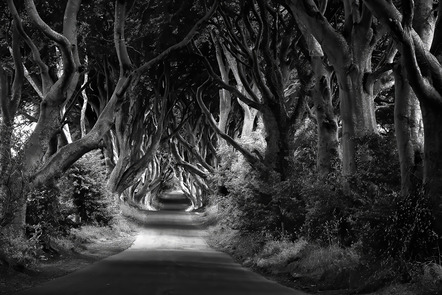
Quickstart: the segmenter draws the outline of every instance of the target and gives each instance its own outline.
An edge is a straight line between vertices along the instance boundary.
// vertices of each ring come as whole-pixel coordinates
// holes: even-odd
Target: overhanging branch
[[[250,152],[243,147],[231,137],[219,129],[212,115],[202,100],[202,96],[203,90],[205,86],[209,80],[208,80],[198,87],[196,97],[199,105],[206,117],[207,121],[209,124],[217,134],[229,144],[241,153],[249,163],[253,166],[257,165],[260,161]]]
[[[187,45],[198,32],[200,28],[213,14],[217,8],[220,0],[214,0],[214,1],[211,7],[203,17],[195,24],[182,41],[171,46],[165,50],[157,56],[136,69],[135,72],[135,76],[138,77],[144,72],[150,68],[155,64],[163,59],[169,55],[170,53]]]

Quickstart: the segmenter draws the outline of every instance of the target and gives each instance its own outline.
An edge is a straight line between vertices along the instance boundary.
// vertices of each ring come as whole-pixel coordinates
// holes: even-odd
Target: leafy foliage
[[[294,238],[303,221],[303,214],[301,213],[303,206],[298,194],[294,191],[290,181],[281,181],[279,174],[274,171],[264,169],[260,171],[253,169],[239,153],[225,146],[219,149],[219,155],[222,161],[213,178],[213,185],[218,186],[218,191],[224,193],[217,197],[222,211],[228,212],[221,221],[227,226],[237,229],[241,232],[251,234],[258,234],[270,239],[274,237],[281,237],[287,235]],[[264,150],[265,144],[262,137],[256,133],[243,144],[260,152]]]
[[[324,245],[338,244],[344,246],[350,246],[359,242],[361,236],[367,233],[367,223],[377,215],[375,208],[385,208],[384,200],[388,200],[393,193],[399,190],[400,184],[399,167],[394,140],[389,136],[372,136],[358,139],[357,157],[358,173],[345,181],[339,173],[332,173],[323,178],[315,175],[306,175],[302,181],[298,179],[298,187],[306,203],[306,222],[303,228],[308,237]],[[346,192],[342,186],[342,182],[347,182],[348,188]]]
[[[106,178],[104,162],[100,158],[100,154],[94,152],[85,155],[70,168],[62,185],[65,193],[62,197],[68,202],[72,203],[74,209],[72,213],[78,214],[81,219],[82,224],[108,225],[112,220],[115,207],[111,199],[110,194],[106,188]]]
[[[35,259],[39,246],[38,240],[36,236],[32,236],[32,237],[28,239],[22,237],[3,235],[5,234],[0,234],[0,266],[4,264],[9,267],[18,268],[22,268],[31,265],[35,263]]]
[[[353,200],[348,196],[344,194],[338,184],[339,178],[335,175],[329,175],[325,178],[315,178],[311,177],[304,180],[299,189],[306,204],[306,211],[305,222],[303,225],[303,233],[311,240],[324,245],[330,245],[334,244],[343,245],[347,245],[354,241],[354,234],[351,227],[351,219],[353,204]]]
[[[362,252],[373,257],[385,257],[403,260],[427,259],[435,254],[437,238],[432,230],[431,212],[423,192],[404,198],[396,194],[400,187],[399,164],[397,158],[395,142],[390,135],[364,137],[358,140],[357,161],[359,172],[347,180],[350,190],[345,192],[342,186],[343,180],[338,171],[322,177],[311,171],[315,164],[314,151],[314,138],[308,136],[298,140],[297,158],[291,164],[292,175],[289,179],[281,181],[276,173],[267,171],[257,171],[251,168],[239,154],[227,148],[220,150],[222,162],[214,179],[216,184],[224,190],[224,196],[218,196],[222,210],[228,212],[223,223],[246,234],[260,233],[268,240],[287,238],[294,240],[304,236],[310,241],[326,246],[338,245],[343,246],[359,245],[363,248]]]
[[[81,159],[70,169],[67,177],[69,182],[72,186],[72,200],[76,209],[76,213],[80,216],[83,224],[108,225],[112,219],[112,213],[113,205],[109,197],[110,193],[106,189],[106,179],[105,170],[102,161],[98,160],[96,155],[89,154]]]
[[[429,259],[433,259],[437,260],[439,248],[437,243],[441,240],[433,230],[433,219],[429,205],[428,199],[422,189],[415,193],[407,196],[402,196],[394,194],[390,199],[390,205],[384,203],[381,212],[380,208],[376,208],[377,215],[373,215],[378,217],[371,219],[367,227],[369,230],[365,236],[364,243],[369,246],[372,255],[398,261],[424,261]]]
[[[27,218],[28,234],[39,240],[44,249],[51,250],[51,240],[61,237],[69,235],[72,229],[81,225],[96,225],[103,226],[110,225],[115,214],[114,206],[105,187],[106,182],[106,178],[102,161],[97,153],[89,153],[82,158],[69,169],[67,174],[54,183],[37,189],[31,192],[28,197],[27,210]]]
[[[70,225],[68,217],[70,209],[63,205],[59,200],[60,191],[58,187],[54,185],[50,185],[32,191],[28,197],[26,222],[28,226],[28,232],[41,237],[42,239],[46,239],[50,236],[56,236],[65,235],[69,232]]]

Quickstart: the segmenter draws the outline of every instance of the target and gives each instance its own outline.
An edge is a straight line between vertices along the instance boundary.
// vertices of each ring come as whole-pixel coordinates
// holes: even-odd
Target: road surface
[[[122,295],[140,294],[151,295],[240,295],[248,294],[259,295],[263,294],[274,295],[295,295],[306,294],[282,286],[248,270],[235,263],[229,255],[211,249],[205,242],[202,236],[203,232],[194,222],[190,213],[174,211],[160,211],[149,213],[146,217],[146,226],[141,230],[132,246],[127,250],[96,263],[84,269],[46,283],[38,287],[19,293],[21,295],[98,295],[102,294],[111,295],[117,294]]]

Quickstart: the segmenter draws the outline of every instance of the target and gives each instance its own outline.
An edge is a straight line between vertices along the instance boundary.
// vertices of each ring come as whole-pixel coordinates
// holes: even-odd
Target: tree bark
[[[355,158],[355,139],[364,135],[377,134],[377,129],[374,110],[373,84],[366,86],[364,82],[366,74],[371,72],[371,59],[375,38],[372,26],[372,14],[365,6],[353,5],[352,1],[344,1],[345,19],[344,29],[346,36],[337,32],[320,11],[313,0],[287,0],[286,2],[298,22],[305,26],[308,30],[320,44],[335,70],[338,80],[343,130],[342,137],[342,172],[343,176],[352,176],[357,170]]]
[[[311,56],[311,61],[316,83],[314,89],[313,97],[315,104],[318,135],[317,152],[317,165],[318,173],[323,176],[333,171],[336,163],[340,161],[339,152],[338,129],[337,122],[332,102],[330,75],[324,65],[322,56]]]
[[[246,96],[251,100],[253,100],[253,97],[259,97],[259,93],[258,89],[255,84],[251,86],[247,88],[253,91],[253,95],[249,94],[244,86],[243,82],[240,77],[239,72],[237,61],[227,49],[223,46],[223,51],[226,58],[229,66],[234,76],[236,82],[236,86],[239,92]],[[241,138],[245,139],[251,136],[253,129],[256,116],[257,116],[258,110],[251,107],[244,102],[238,98],[237,100],[243,111],[243,123],[241,133]]]
[[[410,11],[403,17],[392,3],[378,0],[363,0],[381,22],[385,25],[392,34],[396,41],[400,43],[400,49],[402,56],[408,61],[404,64],[407,74],[408,80],[414,92],[419,100],[422,112],[424,131],[424,159],[423,182],[426,194],[430,200],[430,207],[432,211],[434,219],[434,228],[437,234],[442,235],[442,119],[442,91],[441,87],[442,81],[442,66],[435,56],[427,49],[422,39],[412,27],[410,23],[412,15]]]
[[[9,80],[5,71],[0,65],[0,107],[2,117],[0,123],[0,222],[5,226],[4,230],[10,234],[20,236],[24,236],[24,227],[26,204],[26,199],[21,191],[22,185],[19,180],[18,169],[17,165],[11,163],[12,158],[11,151],[14,120],[21,100],[24,77],[24,70],[20,48],[20,36],[18,28],[19,24],[15,19],[13,23],[12,50],[12,56],[14,63],[14,77],[12,87],[9,86]]]
[[[62,126],[61,121],[61,108],[66,98],[65,94],[71,83],[77,69],[72,52],[71,44],[67,38],[51,29],[40,17],[32,0],[25,1],[27,11],[36,26],[50,39],[58,44],[62,53],[63,59],[63,74],[59,79],[49,90],[45,95],[40,107],[40,116],[36,126],[33,132],[25,145],[23,152],[23,166],[27,175],[31,175],[35,173],[39,167],[43,164],[45,154],[48,149],[51,138],[55,136],[60,130]]]
[[[424,131],[424,139],[425,143],[424,150],[424,166],[423,181],[426,193],[429,197],[431,206],[435,220],[434,225],[435,225],[437,234],[442,234],[442,115],[442,105],[436,106],[428,102],[421,101],[421,105],[423,117]]]
[[[301,22],[299,27],[306,41],[311,61],[312,69],[315,82],[314,86],[313,97],[315,105],[318,137],[317,150],[317,168],[319,175],[326,175],[334,170],[334,165],[340,161],[339,143],[338,136],[338,126],[336,117],[334,113],[334,108],[332,100],[331,85],[331,72],[326,68],[323,51],[318,41],[308,31]]]
[[[83,103],[81,108],[80,117],[80,125],[81,137],[83,137],[87,134],[86,123],[86,112],[88,104],[88,97],[85,89],[83,89],[81,93],[82,93]],[[88,82],[88,75],[86,72],[84,76],[84,81],[82,87],[83,88]]]
[[[409,83],[404,65],[408,62],[404,57],[401,57],[401,64],[396,67],[395,74],[395,126],[397,143],[401,170],[401,192],[403,196],[415,192],[417,184],[422,183],[423,171],[424,136],[422,115],[419,102]],[[416,2],[413,23],[414,28],[421,38],[426,49],[429,50],[433,40],[435,20],[433,13],[433,1],[423,0]]]
[[[34,172],[32,179],[33,185],[40,185],[55,177],[66,170],[77,160],[83,155],[89,151],[99,147],[103,137],[112,128],[114,121],[114,112],[118,103],[122,100],[123,96],[132,80],[131,65],[121,63],[128,62],[128,57],[121,56],[128,52],[122,48],[126,45],[121,31],[124,26],[125,18],[125,3],[124,1],[115,6],[115,22],[114,43],[120,62],[120,76],[113,93],[109,101],[100,114],[96,123],[89,133],[84,137],[74,142],[63,147],[46,162],[42,163],[42,159],[41,152],[47,148],[48,142],[45,141],[50,137],[44,134],[45,126],[50,131],[60,129],[60,106],[63,101],[63,95],[70,83],[61,83],[63,77],[55,84],[42,102],[42,108],[40,118],[35,130],[32,135],[25,151],[26,161],[26,165],[28,173]],[[75,63],[72,57],[69,61],[72,67],[75,67]],[[69,43],[64,37],[65,47],[70,48]],[[70,73],[65,70],[63,75],[67,75]],[[37,173],[34,171],[41,166]],[[38,13],[34,10],[34,14]]]
[[[124,32],[124,28],[128,10],[133,2],[117,0],[115,6],[114,39],[114,43],[119,63],[119,78],[111,97],[101,112],[94,126],[86,136],[62,148],[46,162],[32,178],[33,184],[39,185],[58,175],[65,170],[85,153],[102,145],[103,138],[111,129],[114,124],[114,115],[118,105],[122,102],[124,95],[135,76],[141,75],[156,63],[160,61],[174,50],[184,47],[196,33],[198,28],[213,14],[219,2],[215,1],[213,5],[203,18],[196,23],[182,41],[173,45],[135,70],[128,54]],[[60,42],[65,64],[69,63],[65,68],[64,76],[76,67],[72,57],[72,52],[69,52],[69,41],[64,37],[52,31],[39,17],[32,0],[26,0],[34,18],[46,35],[55,41]],[[53,123],[59,123],[59,115],[51,103],[58,97],[51,92],[59,92],[60,86],[66,86],[70,80],[63,76],[51,89],[42,105],[45,109],[39,120],[49,124],[51,121],[47,114],[51,114]],[[36,152],[27,154],[27,161],[31,163],[39,163],[41,159],[39,151],[43,149],[38,145],[46,143],[46,137],[42,142],[37,134],[45,137],[37,123],[38,128],[28,146],[28,150],[32,151],[32,147],[37,148]],[[123,175],[124,181],[120,183],[123,187],[133,180],[132,178],[140,173],[137,169],[148,162],[150,156],[145,156]],[[32,168],[39,166],[34,164]],[[55,130],[53,126],[48,126]]]
[[[395,104],[394,113],[395,131],[399,157],[401,174],[401,192],[404,196],[414,192],[418,184],[422,183],[423,175],[423,125],[422,116],[419,102],[414,94],[408,81],[404,67],[399,64],[395,69]],[[406,62],[402,57],[402,63]]]
[[[203,93],[205,85],[208,81],[205,82],[205,83],[198,87],[196,97],[199,106],[206,117],[207,122],[218,135],[220,137],[226,141],[230,145],[240,152],[249,163],[253,166],[259,165],[260,160],[256,157],[249,151],[231,137],[219,129],[212,115],[204,103],[203,98]]]
[[[219,103],[219,113],[218,128],[222,131],[220,132],[226,133],[228,120],[231,109],[231,96],[230,92],[225,89],[220,89],[219,94],[220,98]],[[212,32],[211,34],[212,40],[215,46],[217,62],[218,62],[218,67],[220,72],[221,78],[225,83],[229,83],[229,73],[230,69],[225,63],[223,58],[222,51],[219,39]]]
[[[374,134],[378,134],[374,114],[374,99],[370,88],[368,93],[364,88],[363,82],[365,70],[355,68],[349,73],[341,69],[336,71],[339,85],[340,111],[342,123],[342,174],[345,176],[352,176],[357,171],[356,160],[356,144],[355,140],[364,136]]]

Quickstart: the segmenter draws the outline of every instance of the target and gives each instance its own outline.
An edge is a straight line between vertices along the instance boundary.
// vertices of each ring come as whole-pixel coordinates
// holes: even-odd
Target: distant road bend
[[[234,295],[238,294],[269,295],[300,295],[305,293],[282,286],[248,270],[235,263],[229,255],[211,249],[205,242],[203,238],[203,232],[195,223],[192,218],[192,213],[162,210],[164,211],[146,213],[146,226],[141,230],[132,246],[127,250],[96,263],[84,269],[46,283],[38,287],[19,293],[21,295],[116,295],[146,294],[151,295]]]

